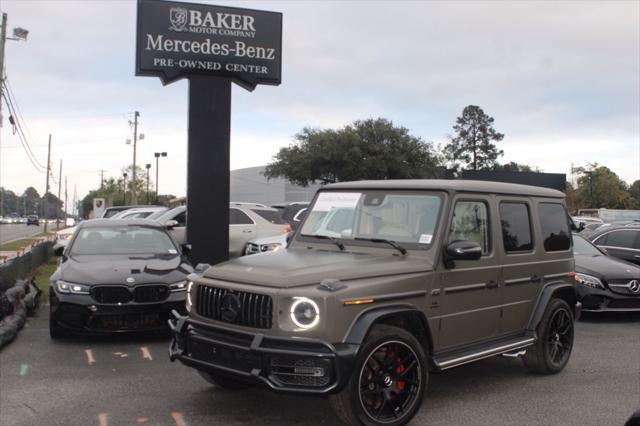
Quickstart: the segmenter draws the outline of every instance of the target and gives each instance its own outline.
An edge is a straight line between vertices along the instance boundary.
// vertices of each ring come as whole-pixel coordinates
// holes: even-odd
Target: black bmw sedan
[[[90,332],[115,332],[166,329],[170,311],[174,309],[184,312],[187,285],[186,276],[194,271],[180,247],[176,246],[162,225],[152,221],[142,220],[128,221],[98,219],[82,222],[75,233],[73,239],[67,246],[56,249],[56,255],[61,256],[59,266],[50,279],[50,334],[52,338],[63,337],[71,331]]]
[[[640,267],[636,265],[608,255],[583,237],[573,234],[573,241],[576,273],[575,278],[578,284],[576,289],[578,297],[582,304],[582,311],[640,311]]]

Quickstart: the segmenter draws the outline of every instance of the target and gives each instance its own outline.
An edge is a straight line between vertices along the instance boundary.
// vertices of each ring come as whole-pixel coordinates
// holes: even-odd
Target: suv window
[[[481,245],[483,255],[489,254],[491,246],[489,234],[488,207],[484,202],[478,201],[457,201],[455,207],[449,234],[448,242],[459,240],[474,241]]]
[[[283,224],[287,223],[280,217],[280,212],[276,211],[266,210],[252,209],[252,211],[267,221],[273,224]]]
[[[499,207],[504,249],[507,252],[514,252],[531,251],[533,248],[531,232],[531,224],[529,210],[527,204],[514,202],[502,202]]]
[[[568,216],[563,205],[555,203],[539,203],[538,210],[540,221],[544,248],[546,252],[568,250],[571,245],[570,235],[568,221]]]
[[[233,208],[229,208],[229,221],[230,225],[241,225],[254,224],[253,220],[245,213],[239,209]]]
[[[613,231],[601,237],[596,240],[596,244],[600,245],[604,245],[613,247],[630,248],[634,248],[634,241],[638,235],[638,231],[630,230],[616,230],[618,231]]]

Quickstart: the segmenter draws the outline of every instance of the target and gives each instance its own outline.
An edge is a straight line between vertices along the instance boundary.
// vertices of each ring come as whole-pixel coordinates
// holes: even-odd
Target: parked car
[[[60,247],[66,247],[69,243],[73,237],[74,233],[78,227],[76,226],[70,227],[57,231],[56,231],[55,235],[54,250]]]
[[[40,223],[39,218],[37,215],[31,215],[27,216],[27,225],[34,225],[39,226]]]
[[[575,279],[578,284],[577,289],[578,300],[582,303],[582,310],[587,311],[640,311],[640,266],[609,256],[586,239],[578,235],[573,235],[573,249],[575,258],[576,272]]]
[[[630,223],[602,226],[586,237],[598,247],[606,250],[607,254],[635,264],[640,264],[640,223],[630,222]]]
[[[283,233],[277,235],[268,237],[258,238],[248,241],[245,247],[244,255],[258,254],[267,252],[280,250],[286,248],[287,243],[287,239],[292,233]]]
[[[289,202],[291,203],[277,204],[270,206],[279,210],[282,218],[287,223],[295,230],[304,218],[307,209],[309,205],[309,202]]]
[[[105,209],[101,218],[111,218],[117,214],[123,211],[134,208],[143,208],[154,207],[158,207],[160,206],[138,205],[127,205],[123,206],[116,206],[108,207]]]
[[[187,282],[186,278],[193,270],[186,258],[183,250],[172,241],[164,227],[152,221],[142,220],[129,220],[98,219],[81,222],[68,246],[56,248],[55,253],[61,260],[49,283],[50,307],[50,334],[53,339],[65,336],[70,332],[117,332],[166,329],[167,319],[171,310],[184,311]]]
[[[140,207],[128,209],[120,212],[110,218],[115,219],[129,220],[138,219],[144,219],[148,217],[153,214],[160,214],[170,209],[159,206],[152,207]]]
[[[261,384],[276,392],[326,396],[340,419],[349,424],[383,425],[408,423],[421,406],[430,372],[438,372],[495,355],[523,356],[524,364],[532,371],[547,374],[559,373],[569,361],[574,339],[574,322],[580,307],[576,300],[571,234],[563,193],[545,188],[503,183],[462,180],[387,180],[330,184],[319,190],[287,249],[260,255],[246,256],[216,265],[189,277],[186,316],[175,315],[171,323],[173,335],[169,357],[197,370],[204,379],[226,390]],[[329,226],[318,226],[331,212],[345,209],[351,212],[337,214]]]
[[[229,210],[229,257],[239,257],[244,253],[246,244],[251,239],[288,233],[291,229],[280,216],[278,210],[247,203],[231,203]],[[178,244],[184,244],[186,240],[186,206],[180,206],[166,212],[155,220],[167,226],[169,233]]]

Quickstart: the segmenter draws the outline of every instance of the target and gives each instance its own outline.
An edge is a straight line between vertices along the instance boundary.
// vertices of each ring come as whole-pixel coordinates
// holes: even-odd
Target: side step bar
[[[456,355],[438,359],[436,356],[433,360],[435,365],[439,370],[444,370],[448,369],[497,355],[503,354],[527,347],[532,345],[536,342],[536,337],[526,337],[507,343],[503,343],[496,346],[472,352],[462,353]]]

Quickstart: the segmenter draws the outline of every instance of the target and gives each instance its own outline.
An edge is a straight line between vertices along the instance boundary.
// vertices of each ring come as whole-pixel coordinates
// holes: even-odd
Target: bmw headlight
[[[170,284],[170,288],[171,292],[176,292],[185,291],[187,288],[188,282],[187,280],[183,280],[172,284]]]
[[[56,281],[57,290],[61,293],[65,293],[70,294],[68,293],[79,294],[89,294],[89,286],[80,284],[72,283],[60,280]]]
[[[186,294],[186,308],[187,312],[191,312],[192,303],[191,292],[193,285],[193,281],[187,281]]]
[[[290,310],[290,315],[291,319],[296,326],[303,329],[309,329],[314,327],[319,323],[320,317],[319,306],[312,300],[305,297],[294,297]]]
[[[604,289],[604,285],[599,278],[589,275],[580,273],[576,273],[574,278],[577,283],[588,287]]]

